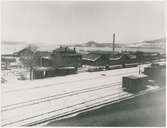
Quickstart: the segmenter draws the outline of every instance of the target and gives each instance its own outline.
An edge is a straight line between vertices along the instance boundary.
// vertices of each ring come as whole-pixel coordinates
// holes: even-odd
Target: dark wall
[[[72,54],[68,53],[70,54],[66,53],[65,54],[63,53],[55,53],[57,54],[52,54],[52,66],[56,68],[61,67],[80,67],[82,63],[81,60],[81,56],[80,55]]]

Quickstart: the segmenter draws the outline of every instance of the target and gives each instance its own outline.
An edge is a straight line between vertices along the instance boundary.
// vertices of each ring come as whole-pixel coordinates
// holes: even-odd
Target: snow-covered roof
[[[62,68],[57,68],[60,69],[75,69],[75,67],[60,67]]]
[[[41,58],[46,59],[50,60],[52,58],[49,56],[45,56]]]
[[[110,58],[108,59],[112,61],[113,60],[118,60],[122,57],[118,57],[114,58]]]
[[[125,76],[132,79],[144,78],[148,76],[147,75],[141,74],[136,74],[134,75]]]
[[[103,55],[96,54],[90,53],[92,54],[87,54],[82,57],[83,60],[95,61],[101,57]]]

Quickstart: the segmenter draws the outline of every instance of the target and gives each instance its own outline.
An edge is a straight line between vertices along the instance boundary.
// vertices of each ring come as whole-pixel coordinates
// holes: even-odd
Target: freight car
[[[135,92],[145,89],[147,84],[147,75],[140,74],[138,75],[132,75],[123,77],[122,82],[122,86],[124,90],[131,92]]]

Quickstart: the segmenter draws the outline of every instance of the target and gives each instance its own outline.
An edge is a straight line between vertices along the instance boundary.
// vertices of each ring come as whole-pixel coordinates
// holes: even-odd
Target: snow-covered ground
[[[122,90],[121,86],[122,76],[133,75],[138,74],[138,67],[130,68],[114,70],[95,72],[87,72],[66,76],[60,77],[48,78],[40,80],[35,80],[31,81],[29,80],[12,83],[6,83],[5,86],[2,86],[2,126],[18,126],[27,124],[38,121],[42,121],[47,119],[51,119],[55,117],[60,117],[69,113],[78,113],[84,110],[94,106],[125,98],[133,95]],[[149,65],[143,65],[142,68]]]
[[[2,70],[1,73],[3,79],[7,81],[3,83],[2,84],[2,85],[7,84],[7,83],[11,85],[13,85],[13,83],[16,83],[20,81],[21,80],[28,80],[29,78],[29,71],[27,69],[23,68],[13,68],[9,70]]]

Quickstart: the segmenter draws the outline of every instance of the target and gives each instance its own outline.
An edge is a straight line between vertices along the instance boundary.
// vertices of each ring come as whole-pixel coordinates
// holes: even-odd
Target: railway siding
[[[50,82],[48,81],[49,86],[46,85],[46,81],[40,85],[36,86],[35,83],[40,83],[39,81],[35,81],[32,86],[23,88],[21,88],[22,90],[10,90],[6,91],[6,89],[3,93],[2,120],[2,126],[15,126],[30,125],[34,125],[46,122],[53,119],[59,119],[74,115],[82,112],[92,110],[90,109],[95,109],[102,106],[123,100],[134,97],[135,95],[131,93],[125,92],[122,88],[121,82],[122,76],[133,74],[138,74],[138,68],[128,68],[123,70],[118,70],[117,72],[107,71],[98,72],[86,74],[81,74],[76,75],[77,79],[76,80],[75,75],[68,77],[63,78],[67,78],[63,83],[59,83],[62,78],[58,78],[58,80],[52,78]],[[156,89],[156,87],[152,88],[153,87],[149,87],[144,93],[148,91]],[[74,79],[71,78],[74,77]]]

